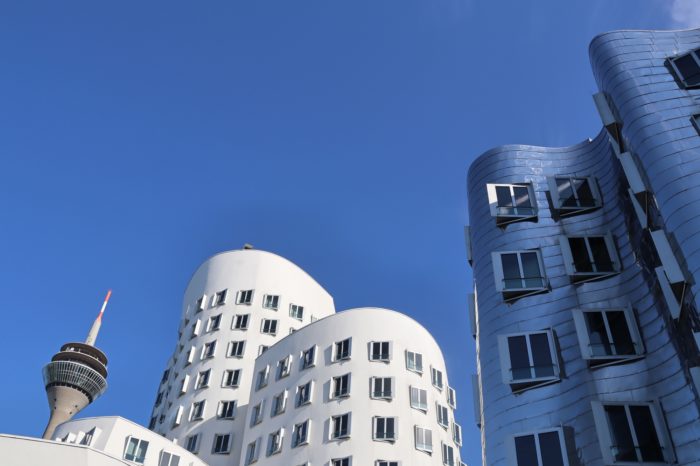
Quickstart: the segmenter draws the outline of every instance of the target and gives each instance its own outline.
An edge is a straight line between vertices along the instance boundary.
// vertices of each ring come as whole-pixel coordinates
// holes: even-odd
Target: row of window
[[[244,331],[249,329],[250,314],[235,314],[232,318],[230,329]],[[260,332],[264,334],[275,335],[277,334],[279,319],[273,319],[265,318],[261,319]],[[219,330],[221,325],[222,314],[218,314],[208,318],[204,328],[204,333],[209,333]],[[192,324],[189,337],[190,339],[199,336],[202,331],[202,320],[197,320]],[[290,315],[298,320],[302,320],[303,312],[303,308],[299,307],[298,313],[292,314],[290,310]],[[294,330],[290,328],[290,334]]]
[[[236,292],[235,303],[239,305],[253,305],[254,290],[240,290]],[[278,311],[280,304],[280,295],[263,294],[262,308]],[[227,298],[229,293],[227,288],[212,295],[208,306],[212,308],[226,304]],[[303,317],[303,306],[290,303],[289,307],[290,315],[301,320]],[[195,306],[196,312],[201,312],[207,308],[207,295],[203,295],[196,301]]]

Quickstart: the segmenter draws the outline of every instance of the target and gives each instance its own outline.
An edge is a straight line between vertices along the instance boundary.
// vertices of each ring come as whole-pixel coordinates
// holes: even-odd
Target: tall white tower
[[[194,274],[185,292],[177,344],[173,356],[169,360],[159,388],[149,427],[193,452],[212,466],[231,464],[239,458],[245,428],[255,360],[265,350],[294,331],[320,318],[334,314],[333,299],[319,284],[300,268],[284,258],[268,252],[246,248],[218,254],[205,261]]]

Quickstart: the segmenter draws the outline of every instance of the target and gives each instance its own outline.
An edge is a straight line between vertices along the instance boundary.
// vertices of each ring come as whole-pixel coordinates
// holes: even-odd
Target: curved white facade
[[[261,466],[320,465],[341,466],[459,464],[459,445],[454,442],[454,430],[462,431],[454,422],[454,393],[449,387],[444,360],[440,349],[430,334],[419,324],[405,315],[384,309],[363,308],[344,311],[316,322],[283,339],[255,361],[255,375],[269,370],[269,382],[262,388],[253,387],[243,443],[244,449],[239,465],[250,465],[252,459]],[[431,431],[432,452],[417,448],[417,442],[427,444],[422,431],[416,439],[416,427]],[[292,361],[288,375],[280,374],[280,367],[289,357]],[[286,403],[281,413],[274,415],[276,400],[286,398]],[[308,421],[306,438],[298,438],[295,431]],[[394,418],[388,429],[385,421],[378,427],[376,418]],[[303,402],[303,393],[311,382],[309,402]],[[312,348],[315,353],[312,363],[303,354]],[[255,406],[262,406],[261,419],[255,419]],[[333,418],[348,414],[345,426]],[[374,378],[390,379],[388,386],[381,382],[377,385]],[[274,436],[282,432],[278,448]],[[412,397],[419,389],[425,394]]]
[[[304,271],[284,258],[268,252],[245,249],[225,252],[214,256],[203,263],[194,274],[185,292],[177,346],[164,374],[151,419],[150,428],[194,452],[210,465],[233,464],[240,456],[244,425],[246,419],[254,362],[263,347],[269,347],[296,329],[335,312],[332,297]]]

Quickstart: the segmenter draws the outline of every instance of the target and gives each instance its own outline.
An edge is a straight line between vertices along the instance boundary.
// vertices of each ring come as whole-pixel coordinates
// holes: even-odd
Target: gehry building
[[[493,466],[700,465],[700,289],[700,30],[676,31],[619,31],[599,35],[590,44],[590,59],[600,92],[593,97],[604,127],[595,138],[570,147],[557,148],[511,145],[491,149],[472,162],[468,175],[470,228],[465,229],[475,292],[470,307],[478,358],[478,422],[481,428],[483,464]]]
[[[119,417],[97,417],[69,420],[47,430],[46,440],[0,434],[0,463],[15,466],[50,464],[60,466],[105,466],[128,465],[161,466],[270,466],[420,466],[437,465],[460,466],[461,427],[455,422],[456,394],[449,384],[442,352],[430,334],[410,317],[387,309],[363,308],[335,313],[332,297],[304,271],[281,256],[248,247],[215,255],[198,267],[185,292],[176,346],[161,380],[148,429]],[[76,379],[83,367],[72,369],[65,406],[85,392]],[[72,344],[81,356],[69,355],[78,362],[97,352],[89,336],[89,352],[80,344]],[[60,415],[69,419],[75,412]]]

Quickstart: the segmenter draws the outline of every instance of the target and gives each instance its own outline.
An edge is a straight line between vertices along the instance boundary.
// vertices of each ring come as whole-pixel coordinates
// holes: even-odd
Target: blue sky
[[[479,435],[473,421],[469,375],[475,371],[474,343],[468,330],[465,298],[472,278],[465,257],[462,229],[467,220],[465,182],[468,163],[488,148],[507,143],[570,145],[598,133],[600,125],[590,98],[595,89],[586,49],[595,34],[614,29],[667,29],[696,25],[700,10],[692,0],[487,1],[483,0],[278,1],[58,2],[4,2],[0,7],[0,152],[0,258],[0,284],[4,313],[5,383],[1,384],[0,432],[40,436],[48,416],[40,369],[64,341],[83,340],[108,288],[115,289],[98,343],[110,359],[109,391],[81,415],[121,415],[146,425],[164,364],[174,348],[183,290],[195,267],[213,253],[249,244],[285,256],[309,272],[335,297],[337,309],[376,305],[406,312],[427,327],[445,351],[451,384],[457,388],[465,442],[462,459],[471,465],[480,464]]]

